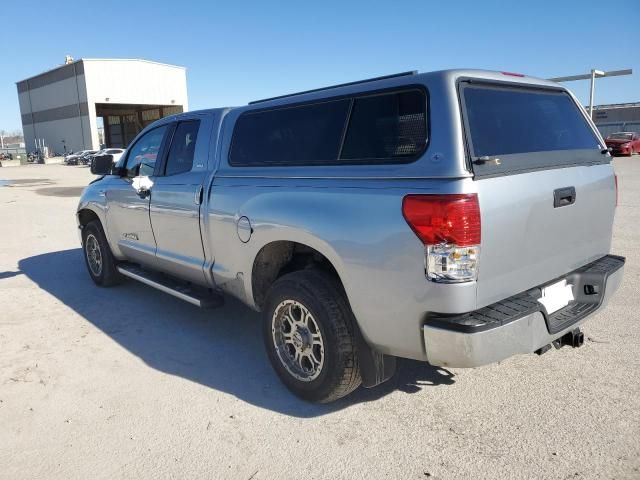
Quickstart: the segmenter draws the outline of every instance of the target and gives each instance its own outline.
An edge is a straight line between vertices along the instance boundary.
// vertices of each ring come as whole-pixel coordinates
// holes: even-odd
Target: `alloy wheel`
[[[289,374],[301,381],[309,382],[317,378],[320,374],[324,365],[325,355],[325,350],[323,337],[317,322],[307,307],[294,300],[283,300],[275,309],[272,319],[272,337],[278,358]]]
[[[93,234],[89,234],[86,238],[85,243],[85,252],[89,267],[91,271],[94,276],[99,277],[102,272],[103,261],[99,243],[95,236]]]

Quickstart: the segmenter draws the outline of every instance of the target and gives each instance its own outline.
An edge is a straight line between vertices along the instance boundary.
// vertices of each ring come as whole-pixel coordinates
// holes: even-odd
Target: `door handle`
[[[149,177],[145,176],[139,176],[133,178],[131,185],[134,190],[135,190],[137,195],[142,199],[146,199],[151,193],[151,189],[154,183]]]
[[[554,208],[557,208],[570,205],[575,203],[576,198],[576,194],[575,187],[567,187],[561,188],[554,190]]]
[[[137,191],[137,195],[142,199],[146,199],[150,194],[152,192],[148,189],[142,189]]]

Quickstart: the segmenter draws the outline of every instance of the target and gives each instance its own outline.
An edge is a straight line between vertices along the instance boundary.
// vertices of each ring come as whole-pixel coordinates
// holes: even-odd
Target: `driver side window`
[[[167,129],[167,125],[163,125],[148,132],[136,142],[130,150],[127,158],[126,167],[126,175],[131,178],[137,176],[148,176],[153,175],[157,156],[160,150],[165,133]]]

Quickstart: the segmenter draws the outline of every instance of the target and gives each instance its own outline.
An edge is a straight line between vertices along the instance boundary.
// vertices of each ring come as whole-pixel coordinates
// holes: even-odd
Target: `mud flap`
[[[362,381],[362,386],[366,388],[371,388],[383,383],[388,380],[394,375],[396,368],[396,357],[380,353],[370,347],[363,337],[358,327],[356,331],[358,356]]]

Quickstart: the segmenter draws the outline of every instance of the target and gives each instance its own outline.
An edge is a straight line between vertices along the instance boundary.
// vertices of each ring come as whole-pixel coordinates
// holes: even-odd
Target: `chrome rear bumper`
[[[549,328],[549,318],[542,307],[537,311],[528,311],[521,317],[504,321],[498,326],[480,329],[473,332],[461,331],[459,324],[448,328],[446,319],[435,322],[427,322],[423,327],[423,334],[428,362],[433,365],[453,367],[475,367],[500,361],[517,354],[531,353],[549,344],[582,324],[592,315],[604,307],[621,284],[624,270],[624,258],[607,256],[602,259],[621,259],[621,263],[612,271],[605,270],[595,273],[591,269],[587,272],[591,281],[594,275],[601,275],[603,290],[597,304],[584,315],[577,317],[575,321],[569,324],[563,318],[562,329]],[[566,276],[585,274],[574,272]],[[592,265],[599,266],[596,261]]]

